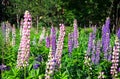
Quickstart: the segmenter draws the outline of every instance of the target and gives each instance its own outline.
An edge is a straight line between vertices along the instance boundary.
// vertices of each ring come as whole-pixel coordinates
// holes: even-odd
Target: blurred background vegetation
[[[83,27],[85,26],[89,26],[89,24],[93,24],[102,25],[106,18],[107,17],[109,16],[111,18],[111,22],[112,26],[116,26],[120,25],[120,0],[0,0],[0,11],[1,9],[0,16],[0,21],[4,21],[8,20],[9,21],[13,24],[13,23],[19,25],[20,25],[20,21],[23,17],[25,10],[29,10],[30,11],[32,15],[33,23],[36,26],[42,25],[43,26],[49,26],[52,24],[58,26],[58,24],[64,22],[66,25],[71,26],[70,24],[72,24],[74,19],[76,18],[78,21],[78,25]]]

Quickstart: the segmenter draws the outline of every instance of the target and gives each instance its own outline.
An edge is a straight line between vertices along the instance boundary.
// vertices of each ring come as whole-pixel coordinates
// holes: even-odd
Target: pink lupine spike
[[[31,18],[30,20],[31,16],[29,12],[30,11],[26,11],[24,15],[24,20],[22,32],[21,40],[18,53],[17,62],[17,67],[20,68],[18,67],[23,67],[28,65],[29,56],[30,50],[30,28],[32,24],[31,23]],[[28,23],[29,23],[29,24],[28,25]]]
[[[48,61],[46,65],[45,79],[51,79],[53,77],[54,71],[57,65],[57,67],[59,67],[61,62],[61,58],[62,54],[63,44],[65,33],[65,28],[64,24],[61,24],[60,26],[59,39],[58,37],[57,47],[55,55],[54,55],[53,51],[54,51],[52,43],[49,44],[51,44],[50,47],[50,51],[48,57]],[[50,38],[53,39],[55,42],[54,38]],[[53,30],[53,28],[51,29]],[[54,31],[52,31],[52,32],[53,32]],[[53,35],[54,35],[54,34],[53,33]],[[53,43],[54,43],[54,42],[53,41]]]
[[[112,72],[110,72],[112,76],[113,79],[115,79],[116,78],[118,74],[117,75],[118,70],[117,72],[118,67],[119,59],[120,45],[120,43],[118,37],[116,37],[115,41],[115,45],[113,49],[112,59],[112,63],[111,70],[110,71]]]
[[[16,40],[15,42],[16,39],[16,32],[15,25],[13,25],[12,30],[12,46],[16,46],[15,45]]]
[[[58,39],[56,53],[55,54],[56,64],[58,67],[59,69],[60,66],[62,53],[63,47],[64,38],[65,34],[65,28],[64,24],[61,24],[60,27],[60,33]]]

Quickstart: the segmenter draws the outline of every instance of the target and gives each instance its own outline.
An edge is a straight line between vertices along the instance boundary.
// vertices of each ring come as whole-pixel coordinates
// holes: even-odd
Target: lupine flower
[[[13,25],[12,30],[12,46],[14,46],[16,42],[15,39],[16,41],[16,32],[15,25]]]
[[[46,47],[49,48],[50,46],[50,37],[48,35],[46,38]]]
[[[105,25],[107,28],[108,30],[110,26],[110,17],[107,17],[106,20]],[[109,30],[108,31],[109,33]]]
[[[56,65],[58,67],[60,65],[62,52],[63,47],[63,43],[65,34],[65,29],[64,24],[61,24],[60,27],[60,32],[57,44],[57,49],[56,50],[55,57],[52,51],[52,45],[50,45],[50,49],[48,57],[48,61],[46,65],[45,79],[51,79],[54,73],[55,67]]]
[[[5,70],[10,70],[10,66],[7,66],[3,64],[1,65],[0,66],[0,70],[4,71]]]
[[[118,72],[120,72],[120,66],[118,69]]]
[[[110,28],[109,30],[110,24],[110,18],[107,18],[105,24],[104,26],[103,24],[102,31],[102,45],[104,54],[104,58],[107,59],[108,57],[108,52],[109,46],[110,42],[109,44],[110,40]]]
[[[90,57],[86,54],[85,55],[84,60],[84,64],[88,69],[89,67],[89,71],[92,71],[92,66],[90,62],[91,62],[91,61]],[[92,74],[92,73],[93,72],[89,73]]]
[[[2,29],[2,33],[4,37],[5,40],[6,32],[6,25],[4,21],[1,25]]]
[[[6,25],[6,34],[5,32],[6,36],[5,39],[6,37],[6,41],[5,41],[7,45],[10,41],[10,36],[9,38],[10,32],[10,27],[11,27],[9,22],[7,20]]]
[[[95,40],[93,41],[92,52],[92,56],[91,57],[92,63],[95,63],[95,50],[96,52]]]
[[[33,65],[33,69],[38,69],[40,66],[41,65],[37,63]]]
[[[39,62],[43,61],[43,58],[40,54],[35,60]]]
[[[95,64],[98,64],[100,59],[100,45],[101,43],[99,39],[97,42],[96,52],[95,59]]]
[[[30,50],[30,35],[31,21],[31,16],[29,12],[30,11],[26,11],[24,15],[24,23],[23,27],[21,40],[18,52],[17,62],[17,66],[18,68],[23,66],[23,67],[28,65],[29,56]]]
[[[57,35],[59,31],[57,27],[55,27],[56,35]]]
[[[50,49],[48,57],[48,62],[46,64],[45,79],[51,79],[52,75],[53,77],[55,66],[56,64],[54,55],[52,53],[52,48],[50,46]]]
[[[56,52],[55,57],[58,69],[60,67],[61,59],[63,47],[64,42],[63,44],[64,40],[65,32],[65,28],[64,24],[61,24],[60,26],[60,30],[58,39]]]
[[[42,32],[39,39],[39,43],[41,43],[44,38],[45,40],[45,32],[46,30],[44,26],[42,29]]]
[[[93,30],[92,35],[93,33],[93,39],[97,38],[96,37],[96,34],[97,30],[96,25],[91,27],[93,28]]]
[[[109,50],[108,61],[111,61],[112,55],[112,47],[110,45]]]
[[[104,58],[107,59],[108,57],[108,53],[110,40],[110,36],[109,33],[106,33],[106,38],[104,44],[103,48],[104,46]]]
[[[120,27],[117,33],[117,36],[120,40]]]
[[[20,26],[20,37],[22,35],[23,23],[23,19],[21,19]]]
[[[113,78],[116,78],[118,74],[117,75],[118,71],[117,68],[118,70],[119,59],[120,45],[120,40],[119,42],[118,37],[116,37],[115,41],[115,45],[113,49],[112,59],[112,63],[111,70],[110,70]]]
[[[89,35],[88,47],[87,51],[87,55],[90,56],[90,53],[92,49],[93,41],[93,34],[91,32]]]
[[[99,74],[98,79],[104,79],[105,78],[104,73],[105,72],[99,72]]]
[[[73,37],[74,41],[74,48],[77,48],[78,47],[78,43],[79,33],[77,26],[78,28],[77,21],[75,18],[74,22],[73,27],[74,25],[74,39]]]
[[[73,48],[73,38],[72,33],[69,33],[68,36],[68,50],[69,54],[72,52]]]
[[[54,27],[52,25],[51,30],[51,41],[52,49],[52,53],[55,57],[56,47],[56,32]]]

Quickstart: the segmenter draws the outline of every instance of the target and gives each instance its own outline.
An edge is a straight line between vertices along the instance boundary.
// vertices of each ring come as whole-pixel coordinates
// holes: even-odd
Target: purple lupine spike
[[[51,40],[52,50],[52,54],[55,55],[56,49],[56,32],[54,27],[52,25],[51,32]]]
[[[120,66],[118,69],[118,72],[120,72]]]
[[[73,47],[73,40],[72,33],[69,33],[68,36],[68,49],[69,55],[72,51]]]
[[[33,65],[33,69],[38,69],[40,66],[40,64],[36,63]]]
[[[110,42],[110,28],[109,30],[110,24],[110,20],[109,16],[106,20],[105,25],[103,25],[102,30],[102,46],[104,54],[104,58],[107,59],[108,57],[108,53]]]
[[[109,54],[108,59],[108,61],[111,61],[112,56],[113,55]]]
[[[92,51],[92,56],[91,57],[92,63],[95,63],[95,51],[96,47],[95,44],[95,40],[93,40]]]
[[[93,28],[93,33],[95,33],[95,35],[97,31],[96,24]]]
[[[108,30],[110,26],[110,17],[107,17],[106,20],[105,25],[107,28]]]
[[[87,55],[90,56],[90,53],[92,49],[93,39],[93,34],[91,32],[89,35],[88,47],[87,51]]]
[[[79,34],[78,30],[77,26],[78,28],[77,21],[75,18],[74,22],[73,27],[74,25],[74,39],[73,37],[74,41],[74,48],[77,48],[79,44],[78,45],[78,40]]]
[[[7,36],[6,35],[6,25],[4,21],[1,25],[2,27],[2,32],[3,36]],[[5,38],[6,37],[4,37],[4,38]]]
[[[50,37],[48,35],[46,38],[46,47],[49,48],[50,46]]]
[[[110,37],[109,33],[106,33],[106,38],[104,44],[103,48],[104,46],[104,58],[107,59],[108,55],[109,45],[110,41]]]
[[[42,55],[40,55],[36,57],[35,60],[39,62],[42,62],[43,60],[43,59]]]
[[[120,40],[120,27],[117,33],[117,36]]]
[[[96,26],[91,27],[93,28],[93,39],[95,39],[97,30]]]
[[[101,43],[99,39],[97,42],[96,52],[95,59],[95,64],[98,64],[100,59],[100,45]]]
[[[63,43],[65,34],[65,28],[64,24],[61,24],[60,27],[60,32],[58,33],[60,33],[58,38],[57,47],[56,51],[55,56],[53,55],[52,46],[50,46],[49,56],[48,57],[48,61],[46,65],[45,79],[51,79],[54,73],[55,67],[56,65],[58,67],[60,65],[62,52],[63,47]]]

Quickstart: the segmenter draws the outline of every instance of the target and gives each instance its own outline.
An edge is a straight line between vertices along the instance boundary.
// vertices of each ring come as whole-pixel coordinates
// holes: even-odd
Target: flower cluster
[[[90,57],[86,54],[85,53],[84,60],[84,64],[88,69],[89,67],[90,74],[92,74],[91,70],[92,72],[92,66],[90,62],[91,62],[91,61]]]
[[[79,44],[78,42],[79,34],[78,29],[77,20],[75,18],[74,22],[73,27],[74,25],[74,30],[73,34],[74,38],[73,37],[74,41],[74,48],[77,48]]]
[[[73,49],[73,33],[69,33],[68,36],[68,49],[69,55],[72,51]]]
[[[56,63],[55,60],[55,58],[52,53],[52,48],[50,46],[50,49],[48,57],[48,62],[46,64],[45,79],[51,79],[52,75],[53,76]]]
[[[54,27],[52,25],[51,30],[51,36],[50,34],[51,40],[52,49],[52,53],[55,57],[56,47],[56,31]]]
[[[110,40],[110,29],[109,28],[110,24],[110,20],[109,16],[106,20],[105,25],[103,25],[102,30],[102,45],[104,54],[104,58],[107,59],[108,57],[108,53]]]
[[[117,75],[118,71],[117,72],[118,67],[119,63],[118,65],[119,61],[119,57],[120,47],[120,40],[119,42],[118,37],[116,37],[115,41],[115,45],[113,49],[112,58],[112,62],[111,71],[110,69],[113,79],[115,77],[116,78],[118,74]]]
[[[56,46],[56,39],[55,41],[56,37],[55,38],[56,34],[55,36],[55,30],[52,26],[51,33],[51,44],[50,42],[51,46],[50,44],[50,49],[48,57],[48,62],[46,64],[46,70],[45,75],[45,79],[51,79],[54,73],[54,71],[57,65],[57,67],[60,65],[62,52],[63,47],[63,43],[65,34],[65,29],[64,24],[61,24],[60,27],[60,33],[57,44],[57,50],[55,46]]]
[[[42,32],[39,39],[39,43],[41,43],[44,38],[45,40],[45,32],[46,30],[44,26],[42,29]]]
[[[92,54],[91,59],[92,63],[96,64],[95,63],[95,59],[96,59],[95,53],[96,49],[95,40],[93,40],[92,50]]]
[[[30,50],[30,35],[31,21],[31,16],[29,12],[30,11],[26,11],[24,15],[24,22],[23,27],[21,40],[18,52],[17,63],[17,67],[23,67],[28,65],[29,56]]]
[[[100,59],[100,47],[101,43],[99,39],[97,42],[97,44],[95,56],[95,64],[98,64]]]
[[[120,27],[117,33],[117,36],[120,40]]]
[[[51,36],[50,43],[50,49],[48,57],[48,62],[46,64],[46,70],[45,75],[45,79],[50,79],[54,73],[55,65],[56,65],[55,60],[56,46],[56,32],[53,26],[52,25],[51,32],[50,38]]]
[[[5,40],[6,32],[6,25],[4,21],[2,24],[1,22],[2,33],[3,35]]]
[[[64,40],[65,32],[65,28],[64,24],[61,24],[60,27],[59,38],[58,36],[57,47],[55,56],[57,67],[59,68],[60,67],[61,59],[63,47],[64,42],[63,44]]]
[[[105,79],[104,72],[99,72],[99,74],[98,79]]]
[[[16,39],[16,32],[15,25],[13,25],[12,30],[12,46],[16,46],[15,45],[16,40],[15,42]]]
[[[90,56],[90,53],[92,49],[93,43],[93,34],[91,32],[89,35],[88,47],[87,51],[87,55]]]
[[[6,70],[10,70],[10,66],[7,66],[3,64],[1,65],[0,66],[0,70],[2,71]]]
[[[50,46],[50,37],[48,35],[46,38],[46,47],[49,48]]]
[[[11,29],[11,25],[7,20],[6,24],[6,28],[5,39],[6,39],[5,42],[7,44],[11,43],[10,42],[10,33]]]

